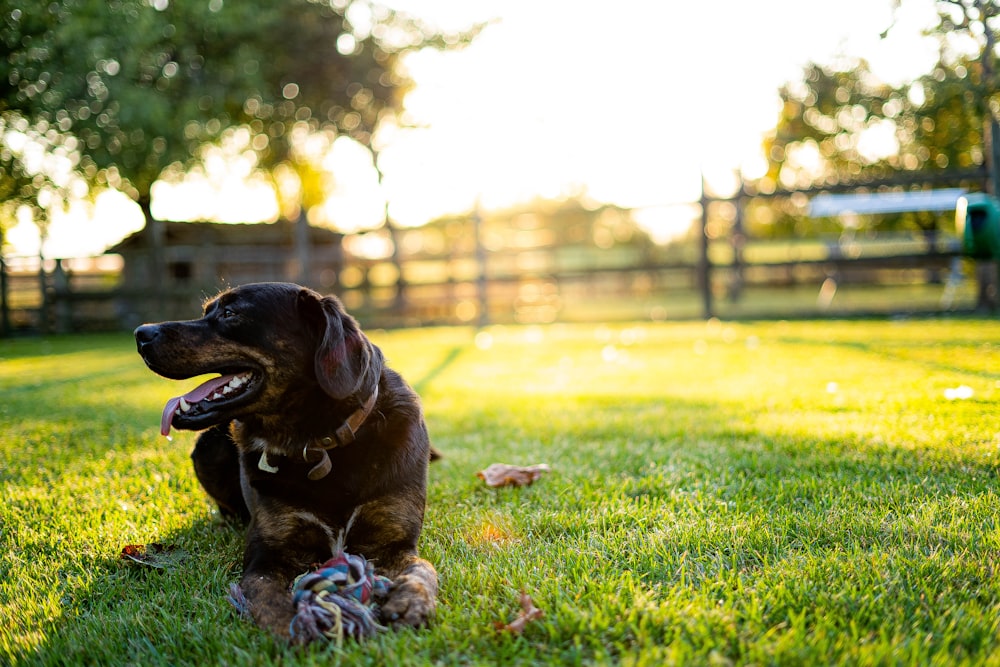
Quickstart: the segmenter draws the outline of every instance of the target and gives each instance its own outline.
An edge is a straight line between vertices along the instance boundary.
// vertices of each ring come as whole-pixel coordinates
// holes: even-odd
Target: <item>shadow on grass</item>
[[[1000,371],[986,369],[981,365],[960,364],[956,359],[941,361],[914,356],[913,352],[936,351],[944,351],[948,347],[939,340],[930,341],[925,343],[910,341],[889,345],[884,342],[878,344],[854,340],[821,340],[783,335],[776,338],[779,343],[790,345],[813,347],[819,346],[837,348],[854,351],[892,361],[899,361],[918,366],[930,371],[965,374],[991,380],[1000,380]],[[987,341],[968,338],[949,341],[947,345],[978,348]]]
[[[206,516],[188,527],[161,537],[173,554],[163,570],[117,558],[97,557],[82,561],[87,571],[72,578],[88,580],[89,586],[66,589],[62,616],[44,630],[47,638],[39,648],[13,656],[15,665],[166,665],[217,664],[221,658],[258,651],[262,665],[280,648],[274,642],[238,617],[226,599],[229,584],[239,578],[244,528]]]
[[[82,386],[67,381],[64,386],[72,388],[72,393],[60,398],[58,390],[49,389],[45,391],[36,391],[29,387],[8,393],[4,398],[0,411],[5,433],[0,440],[0,483],[28,482],[40,479],[52,484],[68,470],[78,469],[81,465],[99,461],[111,452],[120,453],[150,446],[150,441],[158,433],[158,417],[143,397],[141,384],[119,383],[110,396],[104,388],[90,394],[86,385]]]
[[[659,458],[678,459],[710,473],[713,469],[723,472],[736,463],[751,467],[763,466],[789,471],[837,466],[883,469],[892,474],[905,471],[914,474],[943,473],[964,477],[972,470],[995,471],[1000,461],[988,456],[971,457],[965,443],[954,438],[919,445],[928,438],[907,430],[908,425],[920,431],[919,414],[907,423],[892,423],[893,432],[886,434],[877,428],[882,417],[871,412],[841,415],[842,407],[830,406],[811,413],[796,412],[796,432],[788,433],[780,421],[772,424],[769,411],[736,403],[612,396],[528,396],[504,404],[474,404],[475,398],[427,409],[433,439],[447,442],[466,458],[500,454],[513,456],[528,453],[534,458],[556,455],[575,465],[597,464],[602,472],[645,468]],[[991,442],[995,433],[984,423],[961,430],[963,440]],[[784,406],[769,409],[788,414],[798,409]]]
[[[468,349],[469,345],[457,345],[452,347],[445,353],[437,364],[429,370],[419,379],[412,383],[413,389],[419,394],[425,393],[429,387],[437,377],[455,363],[458,358]]]

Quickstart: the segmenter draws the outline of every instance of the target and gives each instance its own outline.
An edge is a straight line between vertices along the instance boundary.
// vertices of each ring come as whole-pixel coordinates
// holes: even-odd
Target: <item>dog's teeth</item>
[[[222,388],[222,394],[227,394],[231,393],[234,389],[231,385],[227,385]]]
[[[180,412],[187,412],[191,409],[191,405],[182,397],[179,401],[179,408]]]
[[[221,392],[215,391],[210,398],[210,400],[217,400],[223,398],[223,394],[219,393]]]

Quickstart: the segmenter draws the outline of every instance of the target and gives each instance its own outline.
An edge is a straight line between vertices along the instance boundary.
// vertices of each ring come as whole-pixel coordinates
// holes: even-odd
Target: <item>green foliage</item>
[[[765,140],[765,148],[769,161],[768,179],[787,188],[812,186],[816,181],[844,179],[860,176],[863,168],[884,173],[888,164],[881,164],[879,159],[867,160],[858,150],[860,135],[876,121],[884,118],[884,110],[900,104],[901,94],[876,81],[864,62],[854,62],[848,68],[836,69],[810,64],[804,68],[802,81],[788,84],[780,90],[782,105],[777,127]],[[795,152],[806,150],[818,155],[821,161],[820,170],[810,169],[801,155],[797,161]]]
[[[1000,2],[974,0],[938,0],[939,24],[932,33],[941,40],[941,56],[933,70],[914,80],[894,87],[878,79],[864,60],[846,58],[829,65],[810,63],[804,67],[801,80],[789,82],[779,90],[782,103],[774,130],[764,139],[763,150],[769,166],[766,174],[752,187],[767,194],[779,188],[799,190],[838,184],[873,182],[900,176],[938,175],[945,170],[968,173],[985,165],[984,124],[1000,110],[997,94],[996,18],[1000,15]],[[754,234],[765,236],[794,236],[802,216],[802,201],[778,200],[748,209],[748,226]],[[859,225],[888,229],[919,229],[930,232],[939,226],[941,217],[927,213],[911,213],[859,220]],[[963,184],[979,190],[982,178],[974,178]],[[812,229],[829,225],[830,221],[809,221]]]
[[[317,0],[113,0],[60,0],[53,2],[2,0],[0,4],[0,39],[8,51],[0,62],[0,116],[6,124],[23,123],[56,143],[81,153],[80,169],[91,181],[121,188],[146,206],[150,187],[168,165],[191,163],[203,143],[220,141],[229,127],[245,127],[245,149],[255,152],[263,168],[271,168],[287,159],[293,128],[335,131],[367,145],[383,116],[397,113],[409,81],[399,67],[399,57],[408,51],[428,47],[445,48],[461,44],[470,34],[443,34],[414,19],[363,0],[324,3]],[[12,175],[28,173],[28,182],[17,193],[28,204],[39,189],[33,177],[44,172],[27,164],[16,152],[0,151],[0,168]]]
[[[405,664],[982,664],[1000,652],[998,563],[996,402],[1000,397],[1000,325],[992,321],[928,320],[907,322],[702,323],[450,329],[372,332],[392,363],[421,391],[433,439],[446,457],[433,465],[422,553],[439,567],[442,584],[438,619],[430,630],[385,634],[366,644],[290,650],[235,616],[224,600],[228,584],[239,577],[242,534],[215,517],[189,466],[190,433],[168,442],[156,435],[160,407],[178,385],[148,373],[125,335],[0,341],[0,630],[0,662],[29,665],[106,664],[180,665]],[[490,490],[474,474],[495,461],[552,464],[554,471],[529,488]],[[186,556],[163,572],[129,566],[117,557],[122,545],[151,542],[174,544]],[[495,632],[494,623],[512,620],[523,588],[546,614],[519,638]],[[970,386],[971,398],[948,401],[946,389]]]
[[[841,64],[838,68],[810,64],[804,70],[803,81],[788,84],[779,91],[783,102],[777,125],[763,144],[770,164],[766,182],[788,188],[802,188],[844,181],[885,178],[900,172],[938,171],[948,167],[966,169],[981,165],[984,160],[982,142],[983,108],[977,102],[981,89],[978,64],[966,61],[946,65],[941,63],[930,73],[909,85],[895,89],[877,80],[864,61]],[[884,122],[899,148],[885,151],[865,150],[864,135]],[[804,150],[819,158],[815,169],[801,158]]]
[[[985,164],[984,125],[990,114],[998,114],[996,56],[992,45],[1000,3],[975,0],[940,0],[937,4],[941,21],[933,32],[941,41],[941,58],[931,72],[896,87],[879,80],[866,61],[848,58],[829,65],[810,63],[804,67],[801,80],[790,82],[779,90],[782,103],[774,130],[765,138],[763,148],[768,164],[767,174],[754,185],[759,191],[772,192],[777,188],[802,189],[847,183],[870,182],[902,175],[939,174],[944,170],[969,172]],[[793,201],[769,202],[766,210],[748,212],[749,226],[757,233],[770,236],[788,234],[801,214],[801,204]],[[938,217],[931,214],[905,214],[860,221],[864,226],[877,224],[883,228],[915,228],[930,230],[938,226]],[[981,178],[969,183],[975,189],[983,187]]]
[[[995,0],[937,0],[936,4],[941,22],[940,27],[942,34],[955,33],[961,33],[982,40],[983,36],[981,29],[983,22],[993,24],[995,18],[1000,15],[1000,3]],[[894,0],[894,4],[900,5],[903,0]]]
[[[804,70],[802,81],[787,84],[779,91],[783,102],[776,128],[765,138],[764,149],[769,165],[767,173],[755,186],[765,192],[778,188],[801,189],[834,184],[888,179],[901,174],[936,174],[945,169],[970,170],[983,165],[983,107],[977,102],[981,93],[980,65],[966,60],[949,65],[939,64],[932,72],[897,90],[878,80],[863,61],[839,64],[838,68],[809,64]],[[767,201],[748,208],[747,222],[757,236],[794,235],[802,216],[801,201]],[[933,213],[915,212],[861,220],[862,226],[876,226],[882,229],[935,229],[941,217]],[[839,231],[840,224],[809,220],[811,230]],[[882,145],[873,144],[871,137],[879,134]]]
[[[900,144],[908,149],[901,157],[903,168],[932,171],[936,169],[968,169],[982,165],[984,160],[983,135],[984,110],[982,102],[983,88],[981,67],[977,62],[963,61],[947,66],[939,64],[933,71],[916,82],[924,98],[924,103],[917,108],[905,109],[901,115],[904,137]]]

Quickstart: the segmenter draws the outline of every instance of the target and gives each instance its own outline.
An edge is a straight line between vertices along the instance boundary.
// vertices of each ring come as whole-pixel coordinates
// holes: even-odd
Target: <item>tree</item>
[[[974,45],[973,53],[977,53],[980,77],[977,93],[979,104],[970,106],[978,107],[982,114],[981,122],[985,163],[990,177],[986,189],[995,197],[1000,197],[1000,125],[997,120],[1000,105],[997,100],[996,33],[1000,19],[1000,5],[994,0],[938,0],[938,8],[944,34],[960,35]],[[976,261],[976,272],[978,284],[977,310],[995,312],[1000,304],[1000,265],[995,258],[991,261]]]
[[[997,122],[1000,104],[996,98],[998,87],[996,60],[996,32],[1000,27],[1000,4],[994,0],[938,0],[937,4],[941,23],[939,33],[942,37],[942,52],[947,53],[949,46],[946,36],[962,36],[965,42],[972,45],[971,52],[975,54],[979,72],[979,79],[976,91],[980,113],[985,161],[991,176],[988,187],[994,196],[1000,196],[1000,127]],[[896,0],[897,7],[902,0]]]
[[[768,162],[768,172],[758,185],[761,189],[823,187],[840,183],[869,182],[901,176],[937,175],[948,169],[957,174],[971,174],[983,169],[987,157],[983,143],[984,106],[979,103],[984,75],[980,63],[967,57],[952,61],[942,60],[931,72],[901,87],[892,87],[878,80],[864,61],[846,61],[836,68],[810,64],[805,68],[802,81],[786,84],[780,91],[782,107],[774,130],[765,138],[764,149]],[[885,217],[881,223],[886,227],[916,227],[932,235],[939,218],[931,214],[911,213]]]
[[[897,122],[907,101],[907,91],[893,89],[876,78],[865,61],[844,60],[835,67],[811,63],[805,66],[800,80],[787,83],[779,91],[781,104],[775,128],[764,138],[763,149],[768,165],[767,173],[754,185],[762,192],[771,192],[779,188],[791,190],[824,187],[866,178],[883,178],[904,167],[896,134],[903,125]],[[811,233],[834,232],[839,226],[832,227],[825,221],[810,221],[804,227],[800,201],[781,198],[750,204],[747,209],[746,222],[755,235],[796,236]]]
[[[764,144],[769,170],[758,186],[763,189],[825,186],[842,182],[874,181],[901,176],[937,175],[946,170],[956,174],[979,173],[969,181],[982,188],[984,172],[992,176],[984,185],[994,193],[1000,192],[998,111],[995,32],[1000,26],[1000,2],[982,0],[938,0],[940,23],[933,33],[940,38],[940,57],[932,71],[902,86],[893,87],[878,81],[864,61],[847,61],[830,68],[812,64],[805,68],[801,82],[791,82],[780,90],[783,105],[775,128]],[[882,217],[881,225],[921,228],[933,248],[939,217],[926,211]],[[995,268],[979,270],[981,287],[980,307],[987,305]],[[793,216],[767,211],[767,226],[773,229],[789,224]]]
[[[7,125],[25,125],[44,136],[67,137],[50,143],[74,148],[79,154],[78,168],[92,184],[120,187],[141,205],[150,221],[150,188],[166,167],[182,168],[198,157],[198,146],[219,140],[230,127],[246,126],[249,146],[265,169],[288,161],[294,128],[336,131],[368,145],[383,117],[399,112],[402,96],[410,83],[398,66],[402,54],[425,47],[446,48],[464,43],[474,34],[443,34],[414,19],[363,0],[57,0],[41,3],[34,0],[0,0],[0,36],[7,54],[0,64],[0,116]],[[37,174],[10,148],[0,155],[3,178],[19,178],[18,197],[27,204],[39,193]]]
[[[982,71],[975,61],[964,60],[947,65],[939,64],[933,71],[898,89],[877,80],[864,61],[853,61],[836,69],[813,64],[806,66],[802,82],[789,83],[780,90],[782,105],[776,128],[765,138],[764,147],[769,169],[758,188],[805,188],[892,178],[901,175],[935,174],[947,169],[966,173],[984,165],[982,106],[977,103]],[[914,222],[922,228],[934,221],[911,215],[892,218],[890,222]]]
[[[993,36],[1000,13],[1000,3],[981,0],[938,0],[940,23],[933,33],[941,38],[941,53],[938,64],[930,72],[912,82],[894,88],[878,80],[864,60],[846,60],[829,67],[811,63],[804,68],[802,80],[788,83],[779,91],[783,103],[776,127],[763,146],[770,166],[761,187],[807,187],[840,182],[883,178],[902,173],[976,168],[988,162],[991,157],[984,148],[984,122],[987,128],[1000,108],[997,98],[996,59]]]
[[[3,227],[3,221],[13,219],[21,205],[28,206],[41,226],[44,235],[45,211],[57,206],[71,195],[82,180],[73,177],[79,165],[78,141],[62,133],[43,118],[31,123],[24,115],[8,111],[8,105],[0,97],[0,231]],[[0,43],[8,54],[7,61],[15,65],[20,61],[29,61],[45,52],[45,37],[50,33],[55,21],[53,14],[41,13],[28,17],[22,23],[23,11],[14,6],[0,15]],[[0,63],[0,72],[9,82],[15,78],[13,70]],[[33,95],[39,92],[38,86],[46,86],[47,78],[28,90]],[[21,22],[19,30],[13,30],[12,25]],[[23,44],[22,52],[16,49]]]
[[[764,140],[764,149],[768,162],[768,170],[764,178],[766,187],[802,188],[856,178],[863,172],[883,174],[893,169],[892,156],[865,151],[864,135],[874,130],[887,119],[896,118],[904,102],[905,91],[894,91],[876,79],[865,61],[852,61],[849,66],[835,69],[811,63],[804,68],[802,80],[787,84],[779,90],[782,104],[775,130]]]

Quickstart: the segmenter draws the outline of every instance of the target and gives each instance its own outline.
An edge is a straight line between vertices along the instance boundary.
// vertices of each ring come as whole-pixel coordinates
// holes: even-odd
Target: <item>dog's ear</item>
[[[317,334],[317,342],[314,360],[315,375],[323,391],[335,399],[343,400],[361,391],[367,394],[373,391],[381,375],[383,364],[383,356],[380,350],[369,341],[353,318],[347,314],[337,299],[331,296],[321,297],[313,291],[303,289],[298,296],[299,310],[313,326]]]

